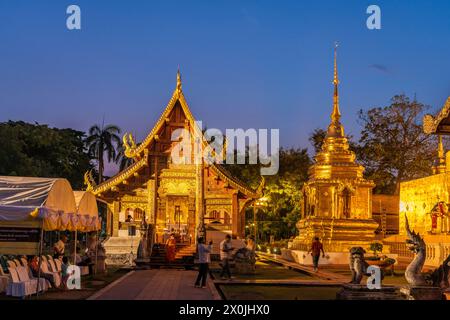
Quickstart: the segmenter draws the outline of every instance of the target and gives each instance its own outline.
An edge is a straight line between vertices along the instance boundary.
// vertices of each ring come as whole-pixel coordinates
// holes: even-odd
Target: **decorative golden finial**
[[[444,149],[442,138],[442,135],[438,135],[438,151],[437,158],[435,162],[435,166],[432,167],[434,173],[437,174],[445,172],[446,168],[445,154]]]
[[[339,102],[338,87],[339,81],[338,77],[337,64],[337,52],[338,44],[339,43],[335,42],[334,55],[334,73],[333,82],[334,86],[333,107],[333,111],[331,117],[332,121],[335,122],[339,122],[341,116],[339,108]]]
[[[345,138],[344,129],[340,122],[341,114],[339,108],[339,102],[338,85],[339,83],[337,67],[337,49],[338,45],[336,41],[334,51],[334,73],[333,82],[334,86],[333,105],[333,110],[331,116],[331,122],[328,128],[327,133],[327,137],[341,138]]]
[[[443,144],[442,135],[438,135],[438,157],[440,162],[444,162],[445,161],[444,154],[444,149]]]
[[[182,90],[182,83],[181,78],[180,69],[178,66],[177,77],[177,91],[181,92]]]
[[[125,133],[122,139],[124,150],[124,155],[128,158],[138,158],[139,156],[140,155],[136,152],[137,146],[134,139],[132,134],[130,133]]]

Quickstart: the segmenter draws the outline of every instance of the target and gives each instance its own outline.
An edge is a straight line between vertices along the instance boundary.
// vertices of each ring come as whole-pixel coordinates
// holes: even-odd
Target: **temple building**
[[[432,166],[432,175],[426,177],[400,182],[399,209],[399,235],[388,237],[383,241],[390,246],[392,252],[398,254],[400,258],[412,259],[413,255],[407,248],[405,241],[406,237],[405,222],[407,217],[411,229],[421,234],[427,246],[425,265],[435,267],[441,265],[442,261],[450,255],[450,216],[449,211],[450,199],[449,195],[450,191],[449,183],[450,175],[450,152],[445,153],[442,137],[444,135],[450,135],[450,96],[437,116],[425,115],[423,121],[424,133],[438,135],[437,155]]]
[[[418,232],[427,236],[428,241],[432,241],[433,238],[450,242],[450,236],[446,235],[450,233],[449,222],[450,213],[449,215],[448,207],[450,200],[449,196],[450,188],[449,184],[450,174],[450,152],[445,153],[444,147],[442,139],[442,135],[450,135],[450,96],[440,111],[434,118],[432,115],[425,115],[423,122],[424,133],[438,135],[437,155],[432,168],[433,175],[400,183],[400,235],[405,235],[405,216],[407,216],[411,228]]]
[[[337,60],[335,48],[334,63],[334,77],[333,82],[334,86],[333,109],[331,115],[331,122],[327,129],[327,133],[320,152],[315,157],[315,163],[309,168],[309,179],[303,186],[303,211],[301,220],[296,224],[300,234],[291,242],[291,249],[304,251],[308,250],[314,237],[318,237],[322,240],[326,252],[345,253],[344,260],[346,264],[349,248],[353,246],[368,247],[369,243],[375,239],[375,231],[379,225],[372,218],[372,191],[374,183],[363,178],[364,167],[357,163],[355,153],[349,149],[349,144],[344,132],[344,128],[340,121],[341,115],[339,105]]]
[[[131,134],[124,134],[125,155],[133,160],[133,164],[109,179],[97,185],[89,173],[85,175],[86,188],[92,191],[98,198],[106,202],[109,209],[108,220],[108,233],[110,237],[105,244],[108,254],[121,254],[136,250],[137,238],[133,244],[133,236],[129,234],[128,227],[131,221],[137,226],[144,220],[156,228],[156,242],[163,242],[171,231],[181,236],[181,241],[194,244],[197,236],[203,234],[205,230],[208,238],[216,236],[223,239],[225,233],[231,234],[233,238],[244,238],[245,228],[245,210],[253,201],[261,196],[262,183],[258,189],[253,189],[232,175],[220,164],[195,161],[193,152],[182,154],[186,161],[174,163],[171,156],[180,141],[172,141],[173,132],[178,129],[184,129],[192,135],[192,150],[195,143],[205,145],[206,141],[198,127],[185,99],[182,89],[181,77],[178,72],[176,87],[168,104],[148,136],[139,144],[135,143]]]

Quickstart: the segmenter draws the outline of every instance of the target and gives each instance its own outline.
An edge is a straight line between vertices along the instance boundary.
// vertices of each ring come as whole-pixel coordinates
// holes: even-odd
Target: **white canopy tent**
[[[98,216],[98,210],[96,197],[90,192],[82,191],[74,191],[74,197],[76,205],[77,210],[77,214],[80,220],[77,230],[86,232],[95,231],[99,230],[101,227],[100,223],[100,219]]]
[[[74,196],[76,204],[78,217],[79,217],[79,225],[77,229],[86,232],[97,231],[101,229],[101,221],[98,216],[98,211],[97,202],[95,197],[92,193],[84,191],[74,191]],[[76,260],[77,242],[77,231],[75,231],[75,238],[74,245],[73,258],[74,264]],[[98,240],[98,233],[96,236]],[[97,251],[96,254],[97,257]]]
[[[73,192],[69,182],[65,179],[57,178],[44,178],[0,176],[0,221],[25,221],[35,219],[43,219],[43,228],[46,232],[55,230],[62,231],[79,231],[86,232],[98,230],[100,226],[95,196],[87,192]]]
[[[34,221],[39,220],[41,225],[41,237],[39,245],[38,255],[42,256],[43,235],[43,231],[75,231],[75,246],[77,231],[85,232],[96,231],[101,227],[96,200],[94,195],[88,192],[78,191],[74,192],[68,180],[59,178],[44,178],[0,176],[0,225],[4,222],[17,222]],[[39,273],[38,279],[40,279],[40,268]],[[38,263],[41,264],[41,258]]]

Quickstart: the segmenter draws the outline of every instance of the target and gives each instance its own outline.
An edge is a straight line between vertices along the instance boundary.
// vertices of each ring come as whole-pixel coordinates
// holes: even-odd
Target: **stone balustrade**
[[[450,255],[450,243],[433,243],[429,244],[426,244],[427,251],[426,255],[425,266],[432,266],[436,267],[441,265],[444,260]],[[414,258],[414,254],[409,250],[406,243],[402,242],[389,242],[390,250],[391,253],[396,253],[401,258],[407,258],[411,259]]]

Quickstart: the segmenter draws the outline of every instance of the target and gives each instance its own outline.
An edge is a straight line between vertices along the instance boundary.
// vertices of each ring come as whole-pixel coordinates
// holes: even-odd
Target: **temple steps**
[[[152,253],[149,264],[150,267],[155,268],[180,268],[189,269],[193,268],[194,264],[194,259],[196,251],[196,247],[195,244],[177,244],[175,259],[174,261],[169,263],[166,259],[166,246],[163,244],[155,244]]]

